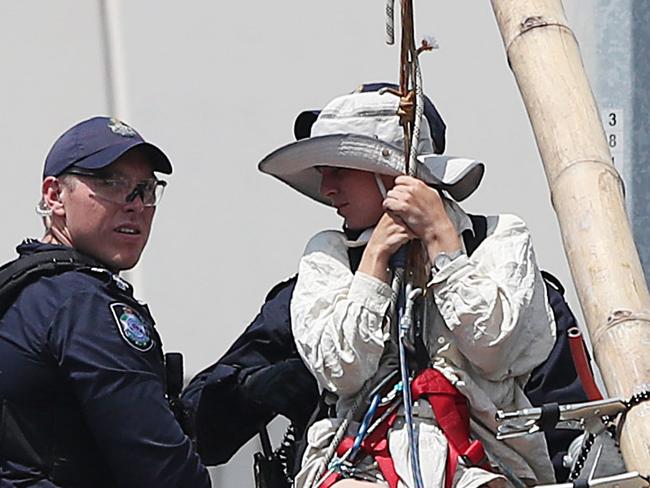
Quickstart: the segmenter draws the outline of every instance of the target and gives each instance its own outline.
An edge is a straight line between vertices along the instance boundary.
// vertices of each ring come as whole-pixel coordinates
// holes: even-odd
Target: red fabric
[[[470,443],[469,436],[470,432],[469,425],[469,410],[466,398],[437,370],[430,368],[421,372],[412,382],[411,387],[413,398],[426,398],[431,406],[438,424],[448,441],[448,454],[445,487],[450,488],[456,471],[459,456],[466,456],[472,464],[477,465],[481,463],[485,455],[482,444],[476,440]]]
[[[483,461],[485,454],[482,444],[477,440],[470,442],[469,437],[469,409],[465,397],[437,370],[430,368],[419,373],[411,383],[412,399],[426,398],[430,404],[438,424],[448,441],[448,455],[446,469],[445,488],[451,488],[458,462],[459,456],[465,457],[474,465],[478,465]],[[382,473],[391,488],[397,488],[398,476],[388,450],[387,433],[395,421],[397,415],[395,411],[361,442],[360,451],[373,457],[377,462]],[[345,437],[338,447],[337,453],[340,457],[353,446],[354,437]],[[341,478],[340,472],[329,473],[321,487],[328,488]],[[376,417],[380,417],[386,407],[378,410]]]
[[[373,457],[376,461],[382,474],[388,483],[390,488],[397,488],[399,478],[395,469],[394,464],[388,449],[387,432],[394,423],[397,417],[397,413],[393,412],[372,432],[363,440],[360,447],[360,451]],[[343,456],[354,444],[354,437],[348,436],[342,440],[337,449],[337,456]],[[323,483],[321,484],[322,488],[328,488],[341,478],[341,473],[334,472],[329,474]],[[387,407],[378,409],[376,415],[377,417],[381,416]]]

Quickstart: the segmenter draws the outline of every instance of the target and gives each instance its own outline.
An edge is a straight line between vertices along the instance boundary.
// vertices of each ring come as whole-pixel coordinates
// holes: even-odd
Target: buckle
[[[425,399],[421,398],[414,401],[412,407],[412,416],[415,418],[435,420],[435,415],[429,403]]]

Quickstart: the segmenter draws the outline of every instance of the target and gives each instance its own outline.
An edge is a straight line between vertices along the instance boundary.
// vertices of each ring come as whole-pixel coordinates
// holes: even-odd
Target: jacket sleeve
[[[131,324],[120,331],[120,320],[111,310],[111,306],[120,301],[91,289],[73,296],[59,309],[51,326],[48,341],[50,351],[77,398],[86,423],[119,487],[140,487],[145,486],[168,487],[189,486],[198,488],[211,486],[208,474],[190,440],[184,433],[172,413],[165,397],[164,371],[160,340],[152,324],[131,317]]]
[[[193,414],[197,446],[202,459],[210,465],[225,463],[249,440],[258,433],[259,426],[268,423],[277,413],[271,405],[251,400],[243,383],[250,374],[284,361],[299,358],[292,336],[289,313],[289,305],[295,284],[295,278],[276,286],[269,294],[258,315],[224,355],[217,362],[194,377],[183,393],[183,401]],[[280,383],[275,394],[291,395],[287,388],[298,384],[300,398],[293,401],[304,411],[303,416],[307,418],[317,403],[318,395],[317,387],[309,372],[300,361],[294,361],[293,381]]]
[[[493,230],[470,257],[462,256],[456,259],[434,276],[430,284],[439,310],[459,349],[477,371],[486,379],[497,382],[509,378],[527,375],[548,356],[555,339],[555,322],[547,300],[546,289],[540,272],[537,267],[529,232],[522,220],[512,215],[500,215],[496,220],[490,219]]]
[[[376,373],[387,336],[384,330],[383,319],[390,303],[391,288],[381,281],[359,272],[353,275],[349,268],[347,253],[341,232],[326,231],[316,235],[308,244],[299,266],[299,276],[291,306],[292,326],[297,348],[302,358],[315,376],[320,387],[342,396],[351,396],[363,386],[364,382]]]

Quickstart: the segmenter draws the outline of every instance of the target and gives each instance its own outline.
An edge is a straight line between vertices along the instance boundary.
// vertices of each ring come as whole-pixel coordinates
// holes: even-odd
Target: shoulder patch
[[[150,350],[153,346],[154,341],[151,337],[149,327],[137,312],[131,307],[123,303],[111,303],[110,308],[120,333],[124,340],[131,346],[139,351],[144,352]]]

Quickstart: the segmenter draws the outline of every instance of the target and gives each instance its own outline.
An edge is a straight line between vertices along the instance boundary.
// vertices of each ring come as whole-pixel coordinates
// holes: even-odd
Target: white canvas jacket
[[[431,279],[425,299],[426,344],[435,368],[442,372],[470,402],[472,435],[481,440],[491,461],[506,467],[523,480],[544,483],[553,482],[554,476],[543,435],[538,434],[507,441],[496,441],[496,409],[512,410],[531,406],[522,391],[531,371],[547,357],[555,341],[555,322],[547,301],[545,285],[537,266],[529,233],[523,221],[512,214],[488,217],[487,237],[469,257],[462,255],[451,262]],[[385,314],[390,304],[391,288],[384,282],[360,272],[351,273],[347,247],[365,244],[371,232],[365,232],[357,242],[350,242],[340,231],[324,231],[311,238],[300,262],[298,279],[291,303],[292,328],[299,353],[321,387],[337,394],[337,419],[327,419],[313,425],[308,434],[308,446],[296,486],[300,486],[326,448],[335,428],[345,416],[365,382],[373,379],[390,354],[384,354],[389,335]],[[420,453],[422,466],[441,464],[441,469],[422,468],[426,487],[443,487],[446,440],[436,425],[421,426]],[[396,426],[389,435],[389,445],[402,486],[413,486],[408,465],[405,429]],[[455,487],[468,488],[500,480],[482,470],[458,468]],[[471,228],[469,217],[453,202],[446,202],[447,210],[459,233]]]

